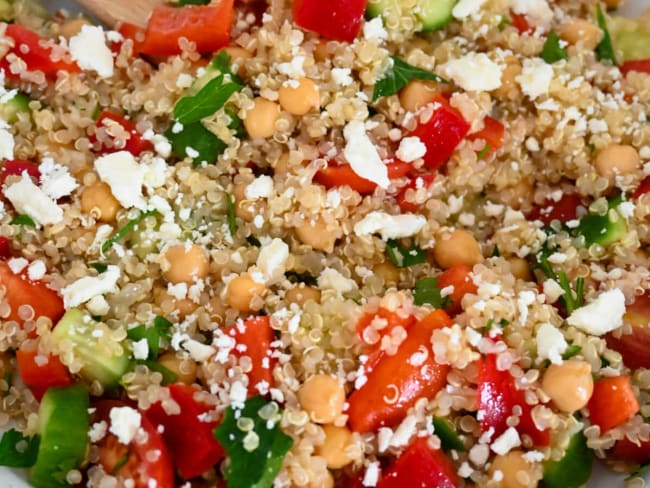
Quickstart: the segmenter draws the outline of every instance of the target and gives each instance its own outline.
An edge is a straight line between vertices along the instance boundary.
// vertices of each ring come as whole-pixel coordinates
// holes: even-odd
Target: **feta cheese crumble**
[[[451,60],[442,65],[441,69],[444,75],[450,78],[459,86],[467,91],[487,91],[496,89],[501,86],[501,77],[503,68],[498,64],[490,59],[485,53],[479,53],[471,52],[463,56]]]
[[[268,284],[281,280],[284,276],[286,268],[286,263],[289,256],[289,246],[279,238],[274,238],[268,243],[263,245],[258,256],[256,264],[259,269],[266,279]]]
[[[91,70],[96,71],[99,76],[103,78],[111,77],[114,72],[113,54],[106,44],[106,39],[105,34],[101,26],[83,25],[80,32],[69,40],[69,49],[72,57],[82,69]]]
[[[520,86],[523,93],[527,95],[532,100],[548,93],[551,81],[554,73],[552,66],[540,58],[527,58],[523,60],[522,72],[514,78]]]
[[[454,18],[459,19],[463,19],[479,12],[482,6],[485,2],[485,0],[460,0],[454,7],[452,10],[452,14]]]
[[[44,193],[52,199],[56,200],[65,196],[69,196],[79,185],[73,176],[69,172],[67,168],[57,163],[51,158],[44,158],[39,166],[40,175],[40,186]]]
[[[355,281],[342,275],[340,272],[335,269],[327,267],[322,271],[317,280],[318,287],[321,289],[332,289],[341,294],[347,293],[356,289],[357,285]]]
[[[133,440],[141,425],[141,414],[133,408],[126,406],[128,407],[113,407],[110,411],[110,424],[109,431],[115,435],[120,443],[127,445]]]
[[[94,297],[103,294],[117,291],[117,282],[120,276],[120,267],[113,265],[108,265],[106,271],[95,277],[90,276],[81,278],[68,285],[61,290],[64,301],[64,305],[66,309],[74,307],[90,300]]]
[[[141,208],[145,207],[145,201],[142,194],[142,188],[145,176],[145,169],[139,165],[134,156],[129,151],[119,151],[114,153],[108,154],[100,157],[95,160],[94,166],[101,180],[109,185],[113,195],[123,207],[128,208],[134,207]]]
[[[600,336],[618,328],[623,324],[622,319],[625,312],[625,297],[620,289],[612,289],[600,294],[594,301],[574,311],[567,319],[568,323],[589,334]]]
[[[426,219],[423,215],[409,214],[392,215],[381,211],[373,211],[368,214],[361,220],[354,225],[354,232],[358,235],[367,235],[377,233],[381,234],[382,239],[386,240],[412,236],[420,231],[426,223]]]
[[[344,149],[344,155],[354,172],[361,177],[375,183],[382,188],[387,188],[390,184],[387,167],[382,161],[375,146],[368,136],[363,122],[355,120],[348,123],[344,129],[344,136],[346,141],[346,145]]]
[[[40,188],[34,184],[31,178],[27,173],[23,173],[21,179],[10,185],[4,188],[4,196],[12,203],[17,212],[26,214],[31,218],[39,225],[55,224],[63,221],[63,210]]]
[[[553,364],[562,364],[562,355],[565,351],[568,345],[562,333],[556,327],[549,323],[544,323],[539,328],[536,335],[538,357],[545,359],[549,359]]]
[[[396,156],[401,160],[405,162],[412,162],[423,157],[426,153],[427,149],[424,143],[416,136],[406,137],[401,140],[398,150],[396,152]]]

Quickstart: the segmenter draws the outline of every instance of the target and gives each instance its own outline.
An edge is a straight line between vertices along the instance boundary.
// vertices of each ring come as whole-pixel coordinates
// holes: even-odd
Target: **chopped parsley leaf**
[[[397,93],[412,80],[429,80],[444,83],[448,81],[434,73],[418,68],[407,63],[395,56],[391,56],[393,63],[392,67],[388,69],[383,78],[378,81],[375,85],[372,98],[373,102],[381,97],[393,95]]]
[[[617,62],[610,34],[607,25],[606,19],[599,2],[596,2],[596,10],[597,22],[603,33],[603,37],[602,39],[596,48],[596,55],[599,60],[608,60],[616,67]]]
[[[417,264],[425,263],[427,259],[427,251],[414,245],[408,248],[401,246],[395,239],[389,239],[386,243],[386,251],[390,260],[396,267],[401,268],[408,267]]]
[[[557,34],[553,29],[548,34],[548,35],[541,52],[540,56],[547,64],[552,64],[563,59],[568,59],[568,55],[565,49],[560,46],[560,40]]]
[[[37,226],[35,222],[29,215],[25,214],[20,214],[15,217],[9,222],[12,225],[21,225],[23,226],[35,228]]]
[[[420,306],[426,303],[431,305],[436,309],[443,309],[448,307],[452,304],[450,298],[441,296],[441,290],[439,287],[437,278],[424,278],[417,281],[415,284],[413,295],[414,295],[414,301],[416,305]]]
[[[40,440],[40,436],[27,437],[23,436],[20,432],[14,429],[10,429],[3,434],[0,443],[0,465],[17,468],[25,468],[32,467],[36,461]]]
[[[158,357],[160,345],[160,339],[163,338],[168,340],[171,339],[170,329],[173,323],[161,316],[156,316],[153,325],[148,328],[144,323],[132,328],[127,331],[127,337],[133,341],[139,341],[146,338],[149,352],[147,359],[154,360]]]

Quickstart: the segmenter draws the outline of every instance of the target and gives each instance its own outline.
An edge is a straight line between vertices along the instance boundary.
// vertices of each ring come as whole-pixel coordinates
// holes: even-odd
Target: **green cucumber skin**
[[[416,7],[416,17],[422,24],[422,31],[427,32],[440,29],[449,23],[452,19],[452,10],[458,0],[418,0]],[[373,17],[382,16],[386,10],[396,10],[396,7],[400,4],[400,0],[378,0],[369,2],[367,9],[367,13],[369,17]]]
[[[593,451],[587,447],[585,436],[579,431],[570,439],[568,448],[563,458],[557,461],[549,461],[545,463],[544,468],[543,480],[544,484],[547,488],[577,488],[583,485],[587,482],[591,475],[593,456]]]
[[[66,475],[70,470],[78,468],[84,461],[87,453],[89,422],[89,394],[81,384],[68,387],[58,388],[50,388],[43,397],[39,410],[40,444],[36,463],[30,472],[29,479],[31,484],[36,488],[54,488],[71,486],[66,482]]]
[[[0,115],[7,123],[15,123],[18,119],[18,113],[30,113],[29,105],[30,99],[26,96],[18,92],[13,98],[0,105]]]

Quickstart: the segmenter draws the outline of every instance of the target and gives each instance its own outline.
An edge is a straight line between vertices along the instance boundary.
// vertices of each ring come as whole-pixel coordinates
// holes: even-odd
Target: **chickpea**
[[[233,195],[235,202],[235,212],[236,216],[247,222],[251,222],[254,218],[256,213],[254,203],[246,200],[245,192],[248,185],[247,183],[241,183],[233,186]]]
[[[519,86],[515,78],[521,74],[522,68],[519,60],[514,57],[508,57],[506,60],[506,65],[503,70],[501,78],[501,86],[492,92],[499,98],[508,99],[515,98],[517,95],[519,90]]]
[[[322,374],[318,374],[311,377],[302,385],[298,393],[298,399],[303,409],[309,414],[312,421],[319,423],[325,424],[333,422],[342,412],[346,397],[344,389],[340,382],[335,378],[331,376]]]
[[[611,180],[617,175],[630,174],[641,167],[641,160],[638,151],[633,147],[629,145],[611,144],[597,155],[594,163],[598,174]]]
[[[540,464],[528,462],[524,457],[524,452],[517,450],[513,450],[504,455],[499,455],[495,457],[489,470],[492,479],[501,478],[499,486],[502,488],[533,488],[538,486],[538,483],[542,476],[541,468]],[[498,476],[497,471],[500,473]]]
[[[314,81],[308,78],[303,77],[298,80],[292,81],[285,85],[283,84],[279,90],[279,102],[281,107],[288,112],[294,115],[303,115],[312,110],[320,107],[320,96],[318,87]],[[298,83],[295,87],[293,83]]]
[[[517,257],[513,257],[508,259],[510,266],[512,274],[517,278],[526,281],[532,281],[532,275],[529,264],[525,259]]]
[[[435,101],[439,93],[435,84],[429,81],[413,80],[406,85],[399,93],[399,98],[401,106],[406,110],[410,112],[414,112],[426,105]]]
[[[544,374],[542,381],[542,388],[551,399],[557,408],[563,412],[572,413],[586,406],[592,395],[594,386],[590,365],[586,362],[581,360],[572,359],[564,361],[562,364],[551,364]]]
[[[254,139],[259,138],[269,138],[275,133],[275,124],[280,115],[280,108],[276,103],[261,97],[256,97],[252,108],[248,110],[244,120],[244,125],[249,136]]]
[[[558,30],[561,38],[574,45],[581,42],[584,49],[594,50],[602,38],[602,32],[600,28],[587,20],[581,19],[574,19],[573,21],[563,26]]]
[[[109,186],[102,182],[98,181],[93,184],[85,188],[82,192],[80,202],[81,208],[84,213],[96,215],[99,221],[104,222],[113,222],[117,214],[121,207],[119,203],[112,193]]]
[[[385,262],[377,264],[373,267],[373,271],[377,276],[381,277],[386,285],[398,285],[400,278],[400,270],[390,262]]]
[[[78,34],[81,30],[84,25],[93,25],[88,19],[81,17],[69,19],[60,25],[59,34],[68,40]]]
[[[167,351],[158,358],[157,362],[177,375],[177,381],[190,385],[194,383],[197,377],[197,365],[192,359],[179,357],[175,351]]]
[[[353,433],[346,427],[340,427],[332,425],[324,425],[323,428],[325,435],[325,439],[322,445],[317,448],[317,454],[326,459],[328,469],[340,469],[354,460],[345,452],[349,446],[353,443]]]
[[[255,298],[262,298],[266,292],[266,286],[254,280],[247,274],[243,274],[231,280],[228,285],[227,292],[227,302],[230,307],[243,312],[249,312],[261,309],[261,304],[259,305],[252,303]]]
[[[171,246],[165,253],[165,258],[169,264],[168,269],[164,270],[163,274],[166,280],[173,283],[181,283],[179,282],[191,283],[196,279],[203,279],[208,275],[209,269],[209,257],[202,247],[195,244],[188,246],[182,244]]]
[[[320,217],[312,221],[308,221],[297,227],[296,228],[296,234],[299,240],[303,243],[310,246],[315,249],[327,252],[332,252],[334,247],[335,242],[342,234],[340,229],[337,225],[334,229],[328,227]]]
[[[319,304],[321,297],[321,293],[319,289],[309,286],[296,286],[296,287],[286,291],[285,298],[288,302],[295,303],[302,307],[307,301],[311,300]]]
[[[436,242],[433,250],[434,258],[443,269],[447,269],[458,264],[473,265],[483,260],[480,247],[478,243],[472,234],[464,230],[455,230],[442,235]]]

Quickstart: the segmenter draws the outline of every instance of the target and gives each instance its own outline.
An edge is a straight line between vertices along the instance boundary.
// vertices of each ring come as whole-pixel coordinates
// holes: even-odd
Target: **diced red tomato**
[[[535,32],[535,27],[530,24],[527,17],[524,15],[512,13],[511,14],[512,25],[517,29],[520,34],[531,34]]]
[[[577,218],[578,207],[582,204],[582,199],[578,193],[564,193],[559,201],[548,198],[545,203],[540,206],[536,206],[529,215],[529,220],[541,220],[545,225],[549,225],[553,220],[557,220],[563,223]]]
[[[10,313],[5,320],[12,320],[22,323],[23,321],[19,316],[18,311],[21,305],[30,305],[34,311],[34,319],[43,316],[49,317],[54,324],[60,319],[64,312],[63,300],[58,293],[51,289],[44,283],[40,281],[33,281],[29,280],[25,273],[18,274],[14,274],[6,262],[0,262],[0,284],[6,288],[5,297],[11,309]]]
[[[141,45],[145,38],[146,30],[143,28],[134,24],[123,22],[119,24],[118,29],[117,29],[124,39],[131,39],[133,42],[133,56],[139,56]],[[123,43],[122,41],[120,42],[115,42],[111,44],[111,49],[115,52],[119,52]]]
[[[356,173],[348,163],[336,166],[332,165],[327,168],[316,173],[314,180],[328,189],[343,186],[349,186],[356,191],[363,195],[372,194],[377,186],[374,182],[363,178]],[[412,168],[410,164],[397,160],[386,163],[389,179],[394,179],[406,176]]]
[[[12,256],[11,241],[6,237],[0,235],[0,260],[4,261],[8,259]]]
[[[40,171],[37,165],[29,161],[21,160],[6,160],[1,164],[0,175],[0,186],[3,185],[7,177],[11,175],[21,175],[25,172],[30,176],[37,181],[40,179]]]
[[[141,415],[140,427],[146,435],[135,437],[129,445],[122,444],[108,428],[106,435],[97,444],[99,462],[107,473],[133,480],[135,488],[148,488],[153,485],[157,488],[173,488],[175,484],[174,468],[168,447],[154,425],[145,415]],[[93,404],[95,411],[93,415],[94,422],[105,421],[110,425],[110,411],[114,408],[133,407],[130,403],[114,400],[104,399]]]
[[[622,424],[629,420],[639,411],[640,405],[631,384],[630,376],[626,375],[620,375],[622,376],[602,378],[594,382],[594,388],[592,396],[587,406],[590,414],[591,423],[600,427],[601,432],[605,432]]]
[[[341,41],[352,42],[358,35],[368,0],[332,0],[328,1],[316,0],[293,0],[292,8],[295,24],[307,30],[313,31],[324,37]]]
[[[275,339],[274,332],[270,324],[270,316],[260,316],[247,319],[242,325],[237,324],[229,328],[227,333],[235,339],[236,345],[232,353],[238,358],[245,356],[250,357],[252,369],[247,374],[249,380],[248,395],[254,396],[266,391],[261,385],[268,387],[274,387],[273,369],[277,359],[271,356],[271,344]]]
[[[162,426],[164,430],[162,435],[169,449],[171,456],[176,467],[183,478],[188,479],[199,476],[211,468],[225,456],[225,452],[213,434],[213,430],[219,422],[207,422],[201,417],[206,413],[212,408],[195,400],[193,395],[198,391],[194,387],[183,384],[171,384],[169,388],[171,398],[179,405],[181,411],[177,414],[167,414],[160,403],[153,404],[145,413],[146,417],[153,423],[154,427]]]
[[[637,464],[641,465],[644,464],[650,460],[650,440],[637,443],[632,442],[626,436],[622,439],[617,441],[611,451],[612,457],[626,462],[630,464]]]
[[[417,212],[420,208],[420,206],[412,202],[407,199],[407,194],[409,190],[414,190],[418,188],[427,188],[432,184],[435,179],[436,175],[435,173],[422,173],[413,176],[408,184],[402,188],[396,198],[396,200],[402,212]]]
[[[452,285],[453,291],[449,297],[452,303],[446,310],[452,316],[462,312],[462,298],[467,294],[476,294],[477,288],[471,276],[472,269],[471,266],[460,264],[453,266],[441,273],[438,279],[438,285],[441,290]]]
[[[436,109],[430,119],[426,123],[422,123],[410,134],[419,138],[425,145],[427,149],[424,159],[426,167],[432,170],[437,170],[450,158],[455,149],[469,132],[470,126],[463,118],[459,112],[448,104],[442,97],[438,100],[440,107]]]
[[[650,176],[647,176],[640,184],[639,186],[634,193],[633,196],[634,199],[637,199],[643,195],[649,192],[650,192]]]
[[[445,385],[449,366],[436,363],[431,348],[431,335],[435,329],[450,326],[453,322],[443,310],[435,310],[409,328],[407,336],[394,355],[384,354],[371,371],[366,371],[367,380],[365,384],[353,392],[348,399],[349,407],[347,412],[349,416],[349,424],[354,432],[371,432],[382,426],[391,426],[400,422],[404,417],[408,409],[420,398],[432,398]],[[415,365],[410,360],[414,354],[427,352],[424,361]]]
[[[433,449],[429,446],[426,438],[418,438],[408,447],[382,477],[377,485],[378,488],[404,488],[408,487],[429,488],[456,488],[459,484],[459,479],[453,463],[441,449]]]
[[[621,72],[625,75],[631,71],[635,71],[650,74],[650,59],[646,59],[642,60],[632,60],[624,62],[620,67]]]
[[[53,50],[52,47],[44,45],[45,41],[39,34],[19,24],[14,23],[6,26],[5,36],[14,39],[14,46],[9,49],[7,54],[14,54],[25,62],[28,71],[42,71],[48,80],[55,80],[57,76],[58,71],[79,72],[80,70],[76,63],[60,59],[55,61],[52,57]],[[0,62],[0,66],[9,78],[19,78],[18,74],[11,71],[10,67],[11,63],[7,59],[6,55]],[[28,52],[24,53],[22,46],[26,46]]]
[[[73,380],[68,370],[61,362],[58,356],[54,355],[43,356],[39,355],[37,349],[21,348],[16,351],[16,357],[19,374],[23,382],[32,392],[37,400],[40,400],[48,388],[53,387],[61,387],[71,385]]]
[[[130,120],[124,117],[104,110],[99,116],[96,123],[96,127],[105,129],[110,135],[110,128],[113,123],[119,124],[123,130],[127,132],[129,136],[123,148],[117,146],[117,138],[113,139],[110,144],[103,143],[100,148],[100,153],[109,153],[124,150],[128,151],[135,156],[139,156],[142,152],[154,149],[150,140],[145,140],[141,134],[137,131],[134,123]],[[89,139],[93,144],[97,141],[96,135],[92,134]]]
[[[468,139],[472,140],[481,139],[489,146],[489,153],[497,150],[504,145],[505,137],[505,126],[498,120],[487,115],[484,119],[484,128],[481,130],[468,136]]]
[[[550,430],[540,431],[534,424],[531,413],[532,409],[525,401],[525,391],[517,389],[513,378],[509,372],[497,369],[497,354],[488,354],[480,362],[478,383],[479,409],[482,413],[480,422],[483,433],[494,428],[492,439],[498,438],[508,427],[507,420],[513,413],[513,408],[518,405],[522,411],[517,428],[520,434],[525,434],[531,437],[534,445],[547,446],[550,442]]]
[[[179,39],[183,37],[195,43],[197,51],[201,53],[213,53],[230,42],[230,34],[233,17],[233,0],[220,0],[207,5],[186,5],[180,8],[162,5],[155,7],[150,16],[146,30],[145,39],[139,47],[140,53],[155,56],[167,56],[181,53]]]
[[[626,307],[626,312],[624,316],[624,321],[632,326],[632,332],[629,334],[625,334],[617,338],[611,333],[606,336],[607,346],[611,349],[615,350],[621,354],[625,365],[634,370],[641,368],[646,368],[650,369],[650,354],[647,353],[650,349],[650,291],[644,294],[636,297],[634,302]]]
[[[411,316],[404,317],[394,312],[381,307],[376,314],[367,314],[363,315],[357,324],[357,333],[360,339],[363,343],[367,344],[366,351],[368,358],[364,366],[366,370],[372,370],[382,356],[381,348],[383,337],[389,338],[392,332],[396,327],[401,326],[406,332],[415,322],[415,317]],[[374,333],[364,332],[372,324],[379,324],[383,326],[381,329],[373,328]],[[378,336],[377,341],[373,344],[368,344],[366,337],[370,335],[369,337]]]

